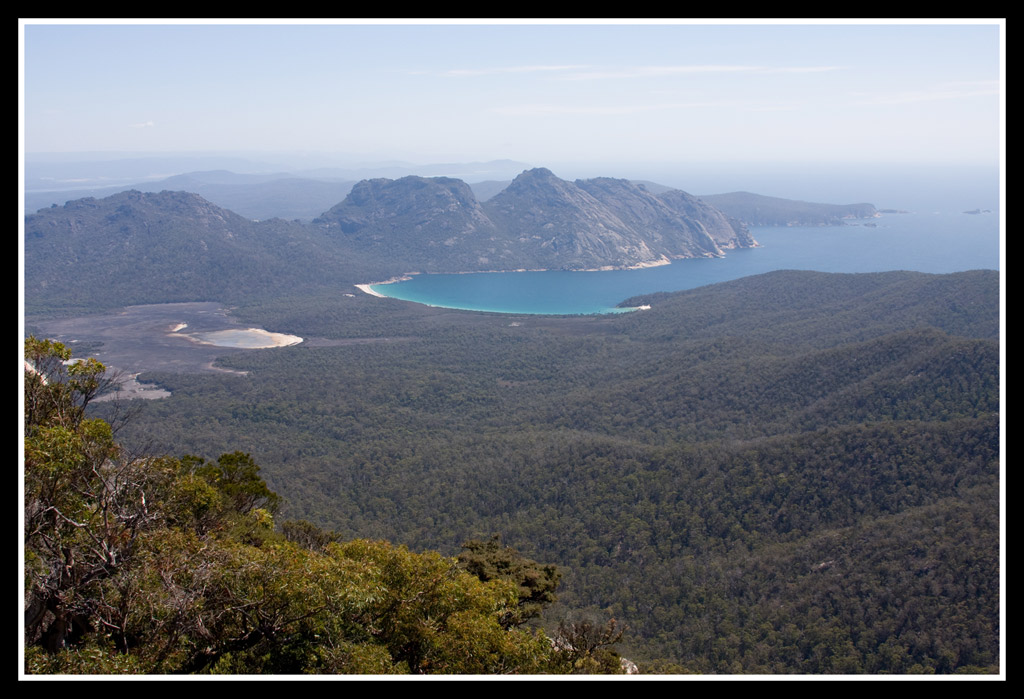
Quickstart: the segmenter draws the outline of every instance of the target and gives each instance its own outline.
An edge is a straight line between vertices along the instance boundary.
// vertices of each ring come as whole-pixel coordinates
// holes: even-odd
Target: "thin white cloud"
[[[876,94],[856,93],[856,104],[870,105],[910,104],[924,102],[995,96],[999,96],[999,86],[997,81],[980,81],[976,82],[965,82],[949,83],[922,90],[913,90],[884,94]]]
[[[660,77],[678,75],[716,73],[741,73],[772,74],[795,73],[816,73],[841,70],[840,66],[798,66],[776,67],[749,65],[670,65],[666,66],[642,66],[613,70],[578,72],[559,77],[570,80],[620,79],[627,78]]]
[[[151,120],[139,123],[131,124],[130,125],[131,128],[150,128],[155,126],[155,123]]]
[[[767,105],[746,107],[747,111],[760,112],[796,111],[802,109],[802,106],[790,104],[791,105]]]
[[[524,66],[517,66],[490,68],[479,68],[453,69],[441,72],[436,74],[446,77],[472,77],[516,73],[551,72],[586,69],[588,66],[583,65],[528,65]],[[424,74],[423,70],[415,74]]]
[[[592,106],[563,105],[549,104],[525,104],[491,108],[490,112],[506,116],[515,116],[519,117],[528,116],[573,115],[600,115],[631,114],[660,108],[647,105],[614,105]]]
[[[712,65],[688,65],[638,66],[619,69],[598,70],[586,65],[533,65],[485,68],[470,68],[452,69],[433,74],[448,77],[472,77],[519,73],[559,73],[556,77],[566,80],[585,80],[618,79],[713,73],[744,73],[767,74],[802,73],[816,73],[841,70],[840,66],[787,66],[777,67],[753,65],[739,65],[716,64]],[[414,74],[425,74],[429,71],[415,71]]]
[[[557,104],[526,104],[497,107],[487,110],[493,113],[508,116],[539,116],[562,115],[617,115],[677,109],[702,108],[737,106],[737,102],[715,101],[703,102],[672,103],[658,104],[636,104],[592,105],[588,106]]]

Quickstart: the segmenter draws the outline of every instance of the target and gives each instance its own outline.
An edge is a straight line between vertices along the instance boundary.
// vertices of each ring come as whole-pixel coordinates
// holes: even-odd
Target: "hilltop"
[[[724,249],[757,245],[743,224],[675,189],[659,196],[627,181],[604,178],[568,182],[542,167],[524,171],[505,189],[481,205],[465,183],[449,178],[405,177],[397,180],[377,179],[358,183],[346,199],[313,221],[360,251],[402,260],[414,270],[447,272],[528,269],[591,269],[665,264],[672,259],[724,255]]]
[[[39,210],[25,218],[26,308],[32,312],[79,312],[133,304],[218,300],[233,302],[329,290],[409,272],[460,272],[497,270],[626,268],[666,263],[677,258],[723,256],[727,249],[757,245],[745,225],[682,191],[669,190],[655,196],[643,186],[609,178],[567,181],[540,167],[523,172],[500,193],[481,204],[465,181],[449,177],[374,178],[357,182],[342,200],[309,223],[278,218],[256,221],[214,204],[198,194],[180,191],[143,192],[130,190],[99,199],[89,197]],[[214,179],[235,181],[223,173]]]

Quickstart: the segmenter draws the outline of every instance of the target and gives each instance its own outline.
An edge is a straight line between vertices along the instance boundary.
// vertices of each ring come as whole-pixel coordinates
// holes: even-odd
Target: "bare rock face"
[[[511,252],[492,222],[483,211],[468,185],[461,180],[444,177],[430,178],[411,176],[393,180],[380,178],[358,182],[343,201],[312,222],[338,234],[341,243],[376,256],[383,256],[407,266],[409,270],[431,272],[450,272],[493,268],[499,259],[510,259]]]
[[[633,184],[626,180],[605,178],[576,181],[578,185],[606,205],[618,212],[619,217],[658,254],[670,258],[684,258],[718,256],[723,254],[715,236],[724,237],[735,232],[722,218],[720,214],[709,207],[681,207],[675,199],[663,200],[650,193],[640,185]],[[676,190],[681,197],[679,201],[688,202],[691,196]]]
[[[656,262],[661,256],[649,247],[644,237],[620,218],[614,202],[609,206],[575,183],[559,179],[546,169],[539,168],[522,173],[503,191],[486,203],[485,210],[510,239],[518,243],[524,254],[536,260],[540,266],[568,269],[586,269],[604,266],[622,266]]]
[[[347,243],[374,254],[385,254],[417,271],[452,271],[527,269],[592,269],[660,264],[675,258],[722,256],[724,249],[757,245],[744,226],[682,191],[656,196],[629,181],[604,178],[571,182],[559,178],[546,168],[523,171],[508,187],[481,205],[467,184],[452,178],[405,177],[398,180],[374,179],[358,183],[345,200],[313,222],[339,234]]]
[[[725,248],[757,246],[746,227],[685,192],[672,190],[659,197],[652,194],[643,187],[622,179],[600,178],[570,182],[559,179],[545,168],[525,172],[483,206],[499,227],[525,244],[555,253],[554,267],[580,269],[651,264],[678,258],[722,256]]]
[[[659,199],[685,219],[699,220],[721,250],[739,248],[756,247],[758,244],[742,221],[736,218],[729,216],[711,204],[680,190],[670,190],[659,195]]]
[[[347,236],[356,238],[367,237],[380,239],[390,234],[414,236],[427,240],[480,233],[487,234],[493,233],[493,225],[482,211],[469,186],[460,180],[446,177],[432,178],[409,176],[397,180],[381,179],[364,180],[355,185],[345,200],[313,222],[339,228]]]

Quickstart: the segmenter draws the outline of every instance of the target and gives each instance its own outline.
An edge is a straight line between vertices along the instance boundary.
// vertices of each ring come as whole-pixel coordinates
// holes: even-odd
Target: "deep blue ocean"
[[[619,312],[615,305],[632,296],[661,291],[678,291],[781,269],[852,273],[905,270],[935,273],[1000,268],[1000,226],[997,212],[986,214],[968,214],[961,212],[923,212],[888,214],[842,226],[820,227],[755,227],[750,230],[762,247],[727,251],[724,258],[678,260],[669,265],[644,269],[588,272],[547,271],[440,275],[415,275],[408,281],[373,286],[374,290],[386,296],[429,305],[470,310],[523,314],[589,314]]]

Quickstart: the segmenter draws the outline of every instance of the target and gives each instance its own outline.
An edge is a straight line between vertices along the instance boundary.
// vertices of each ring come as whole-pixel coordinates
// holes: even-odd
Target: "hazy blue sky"
[[[23,139],[26,152],[119,151],[301,150],[420,162],[509,158],[539,164],[557,161],[961,162],[990,165],[999,157],[1000,24],[652,25],[152,25],[49,24],[26,20],[23,29]]]

